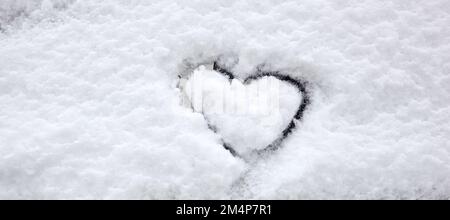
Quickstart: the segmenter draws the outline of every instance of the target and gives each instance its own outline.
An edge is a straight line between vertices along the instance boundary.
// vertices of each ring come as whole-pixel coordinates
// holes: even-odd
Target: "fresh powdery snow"
[[[245,1],[215,0],[170,1],[122,0],[0,0],[0,199],[450,199],[450,0],[411,1],[391,0],[259,0]],[[247,84],[244,80],[261,73],[281,73],[304,83],[307,93],[300,93],[295,86],[273,76],[265,76]],[[292,119],[305,97],[309,100],[300,120]],[[248,158],[252,151],[263,149],[276,142],[277,149]],[[227,71],[233,74],[233,79],[210,67],[216,61]],[[295,126],[287,135],[281,132],[292,122]]]

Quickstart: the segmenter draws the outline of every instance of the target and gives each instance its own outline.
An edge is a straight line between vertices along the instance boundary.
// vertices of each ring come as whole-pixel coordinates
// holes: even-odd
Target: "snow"
[[[114,198],[153,199],[227,199],[243,198],[266,199],[373,199],[450,199],[450,37],[450,2],[446,0],[416,1],[323,0],[311,1],[279,1],[275,0],[243,1],[196,0],[192,1],[93,0],[73,1],[17,1],[1,0],[0,8],[0,199],[30,198],[47,199],[82,198],[109,199]],[[311,88],[311,104],[296,129],[282,144],[281,149],[253,163],[234,157],[222,147],[222,134],[211,132],[202,114],[180,105],[181,91],[177,88],[178,74],[186,70],[186,63],[208,63],[221,56],[239,60],[231,69],[239,79],[251,75],[259,64],[266,63],[265,68],[284,72],[307,80]]]
[[[30,17],[35,21],[30,24],[41,21],[45,19],[55,19],[53,12],[56,10],[61,10],[66,8],[76,0],[2,0],[0,3],[0,32],[8,27],[6,26],[21,26],[24,19]],[[29,22],[33,20],[28,20]]]

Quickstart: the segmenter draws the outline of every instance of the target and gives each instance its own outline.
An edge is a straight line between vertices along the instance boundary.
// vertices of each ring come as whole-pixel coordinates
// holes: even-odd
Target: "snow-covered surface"
[[[21,26],[24,19],[31,18],[27,23],[29,23],[23,28],[27,28],[31,24],[45,20],[43,19],[51,20],[55,19],[54,12],[67,8],[67,7],[76,0],[0,0],[0,31],[4,30],[9,26]]]
[[[298,199],[319,198],[392,198],[397,199],[450,198],[450,1],[350,0],[279,1],[274,0],[235,1],[199,0],[188,1],[96,0],[71,1],[65,7],[54,7],[53,1],[36,1],[26,10],[28,15],[17,15],[14,1],[2,0],[0,6],[0,198],[174,198],[178,199],[215,198]],[[283,143],[283,148],[268,157],[251,164],[234,157],[222,147],[219,135],[209,130],[201,114],[180,105],[180,92],[177,88],[178,74],[183,71],[185,61],[202,63],[223,55],[240,58],[232,70],[239,77],[247,77],[261,62],[271,69],[285,71],[308,80],[311,87],[311,103],[297,129]]]

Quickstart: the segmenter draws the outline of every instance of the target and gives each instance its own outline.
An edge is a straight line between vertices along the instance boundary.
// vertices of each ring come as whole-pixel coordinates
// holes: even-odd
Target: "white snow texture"
[[[0,0],[0,199],[432,199],[450,199],[450,1],[446,0],[308,0],[190,0],[154,1],[138,0]],[[185,62],[202,63],[212,61],[218,57],[232,57],[240,60],[231,69],[237,77],[244,78],[253,73],[258,65],[264,63],[269,70],[279,70],[308,81],[311,101],[302,120],[278,151],[253,163],[234,157],[222,146],[220,134],[211,131],[200,113],[180,105],[180,92],[177,86],[179,73],[185,70]]]

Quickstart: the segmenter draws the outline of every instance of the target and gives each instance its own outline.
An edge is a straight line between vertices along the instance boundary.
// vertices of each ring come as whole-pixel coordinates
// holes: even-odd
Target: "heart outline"
[[[258,65],[255,73],[243,79],[243,84],[246,85],[263,77],[271,76],[277,78],[278,80],[286,82],[294,86],[298,89],[298,93],[302,95],[302,99],[297,109],[295,114],[292,118],[289,123],[272,143],[261,149],[254,150],[249,154],[260,156],[262,156],[275,151],[281,147],[281,143],[289,136],[296,127],[296,121],[301,121],[308,106],[311,102],[310,95],[307,84],[308,85],[307,81],[300,80],[292,77],[279,71],[264,71],[263,69],[264,65]],[[227,77],[230,82],[236,78],[233,73],[224,68],[219,65],[217,61],[213,61],[213,70]],[[244,159],[244,156],[239,154],[236,150],[221,137],[222,144],[224,148],[230,152],[233,156],[238,157]],[[203,114],[202,114],[204,118],[207,123],[208,128],[217,134],[217,128],[209,122],[208,118]],[[182,75],[179,75],[179,78],[182,78]]]

